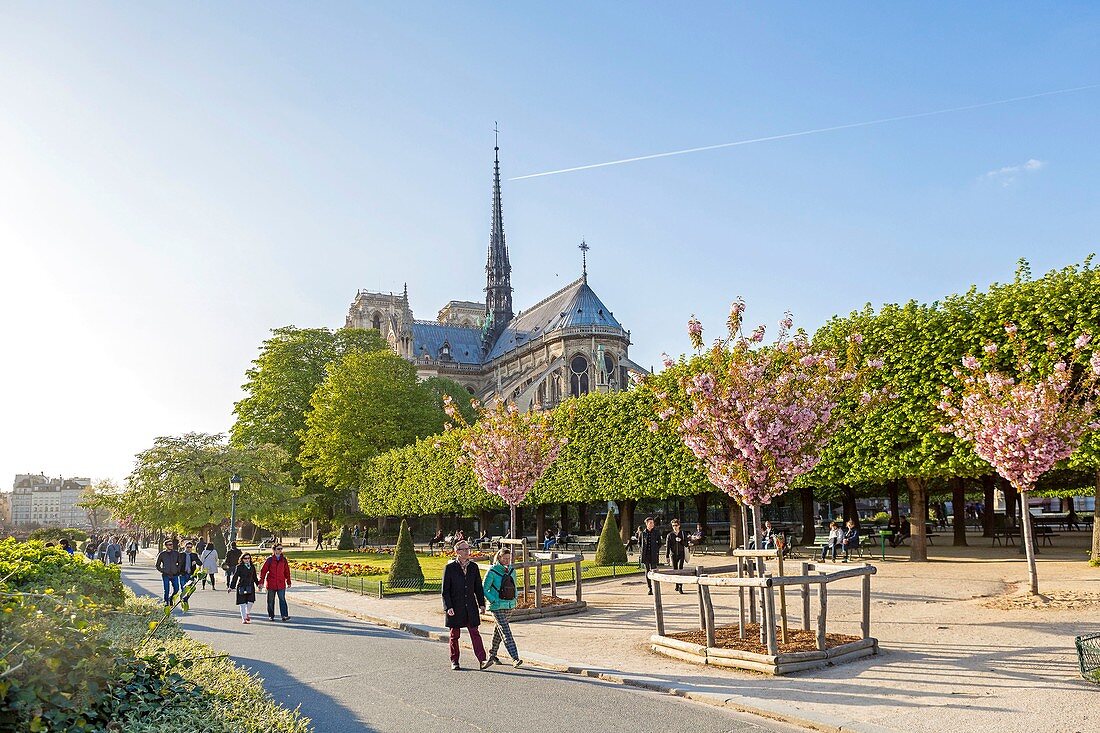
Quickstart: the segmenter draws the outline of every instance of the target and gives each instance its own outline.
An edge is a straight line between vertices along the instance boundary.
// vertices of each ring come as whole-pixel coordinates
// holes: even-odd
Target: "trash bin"
[[[1075,637],[1075,642],[1082,676],[1087,680],[1094,683],[1100,684],[1100,633]]]

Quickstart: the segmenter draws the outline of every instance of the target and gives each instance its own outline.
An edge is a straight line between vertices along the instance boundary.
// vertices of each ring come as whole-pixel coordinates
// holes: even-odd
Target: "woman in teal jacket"
[[[511,550],[505,547],[497,551],[493,563],[484,576],[483,589],[488,608],[493,615],[496,623],[489,654],[486,660],[480,667],[485,669],[492,665],[501,663],[496,654],[502,640],[512,659],[512,667],[519,667],[522,663],[508,621],[509,612],[516,607],[516,587],[514,570],[511,566]],[[512,592],[505,591],[504,595],[511,595],[511,599],[501,598],[502,590],[509,586]]]

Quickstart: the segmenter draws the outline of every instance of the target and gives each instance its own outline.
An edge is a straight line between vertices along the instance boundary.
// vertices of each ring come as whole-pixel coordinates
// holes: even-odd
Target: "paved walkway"
[[[521,653],[553,666],[670,691],[827,730],[880,731],[994,731],[998,733],[1089,732],[1100,730],[1100,689],[1079,678],[1072,637],[1100,630],[1100,604],[1062,610],[998,610],[984,605],[1026,579],[1026,565],[1013,549],[990,548],[987,541],[972,536],[970,548],[943,547],[950,538],[930,550],[933,562],[922,564],[901,561],[903,550],[890,551],[873,581],[872,634],[880,639],[883,654],[838,667],[777,678],[688,664],[653,654],[646,643],[653,624],[652,606],[641,578],[591,583],[584,590],[591,610],[581,615],[514,625]],[[430,635],[441,632],[442,616],[436,596],[376,599],[336,590],[304,585],[297,593],[298,599]],[[1072,542],[1081,536],[1044,549],[1038,564],[1042,589],[1100,593],[1100,572],[1080,561],[1082,550]],[[829,629],[859,634],[858,583],[849,587],[830,588]],[[670,630],[688,630],[698,623],[694,596],[666,595],[666,623]],[[720,623],[734,621],[732,595],[714,600]],[[703,565],[725,564],[728,558],[709,556],[698,559]]]
[[[698,733],[794,733],[791,727],[684,701],[666,695],[558,673],[534,666],[492,668],[489,672],[451,671],[445,645],[301,603],[307,599],[321,600],[332,591],[295,585],[289,593],[292,621],[268,622],[264,607],[254,608],[253,624],[244,626],[230,596],[219,582],[220,591],[198,590],[191,598],[191,612],[177,617],[187,633],[230,655],[265,678],[265,686],[276,699],[290,707],[300,706],[320,733],[371,731],[454,733],[465,731],[561,731],[598,729],[603,733],[634,733],[668,727]],[[161,596],[161,583],[147,554],[137,566],[123,566],[123,580],[137,592]],[[461,654],[467,667],[474,664],[473,653],[467,649]]]

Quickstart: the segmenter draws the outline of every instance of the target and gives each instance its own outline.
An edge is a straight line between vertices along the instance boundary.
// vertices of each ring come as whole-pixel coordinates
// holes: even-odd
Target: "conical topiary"
[[[620,537],[617,522],[613,511],[608,511],[604,526],[600,536],[594,559],[595,564],[601,566],[622,565],[627,563],[626,549]]]
[[[414,546],[406,520],[402,519],[397,542],[394,553],[394,557],[387,580],[391,586],[407,587],[423,585],[424,576]]]
[[[347,551],[356,549],[350,529],[347,525],[342,525],[341,532],[338,543],[338,550]]]

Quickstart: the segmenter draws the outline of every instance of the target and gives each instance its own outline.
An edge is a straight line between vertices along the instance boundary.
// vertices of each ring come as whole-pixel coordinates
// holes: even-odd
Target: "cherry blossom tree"
[[[449,396],[444,396],[445,410],[454,422],[447,425],[447,429],[464,429],[462,440],[463,454],[458,461],[469,463],[480,486],[488,493],[500,497],[508,504],[510,511],[512,540],[518,537],[516,509],[553,462],[566,440],[555,435],[554,425],[549,414],[536,410],[521,412],[514,403],[501,401],[495,407],[487,408],[476,402],[472,404],[479,416],[473,426],[467,423]]]
[[[1022,528],[1028,567],[1030,594],[1039,594],[1034,542],[1027,496],[1044,473],[1074,453],[1086,431],[1097,429],[1097,388],[1100,377],[1100,351],[1095,351],[1086,366],[1082,354],[1092,338],[1088,333],[1077,337],[1069,356],[1060,356],[1057,341],[1048,339],[1046,357],[1033,360],[1013,324],[1008,324],[1009,350],[1016,351],[1015,375],[994,366],[1001,357],[995,344],[986,344],[983,359],[971,355],[962,360],[963,370],[955,369],[955,375],[963,385],[959,392],[945,386],[940,407],[950,421],[941,429],[971,443],[976,454],[987,462],[1019,492],[1024,510]]]
[[[793,321],[789,312],[780,322],[775,342],[763,347],[766,328],[760,325],[748,337],[741,331],[745,303],[740,299],[732,306],[727,324],[728,335],[703,353],[702,324],[692,316],[687,331],[700,358],[681,364],[680,394],[657,393],[663,407],[658,417],[671,422],[687,447],[699,459],[711,483],[752,510],[757,547],[760,541],[761,507],[792,488],[792,481],[816,467],[824,444],[854,412],[886,396],[882,389],[867,389],[868,372],[882,365],[878,360],[865,360],[861,352],[862,337],[857,333],[850,334],[844,354],[814,348],[802,330],[791,335]],[[666,368],[675,364],[666,357]]]

